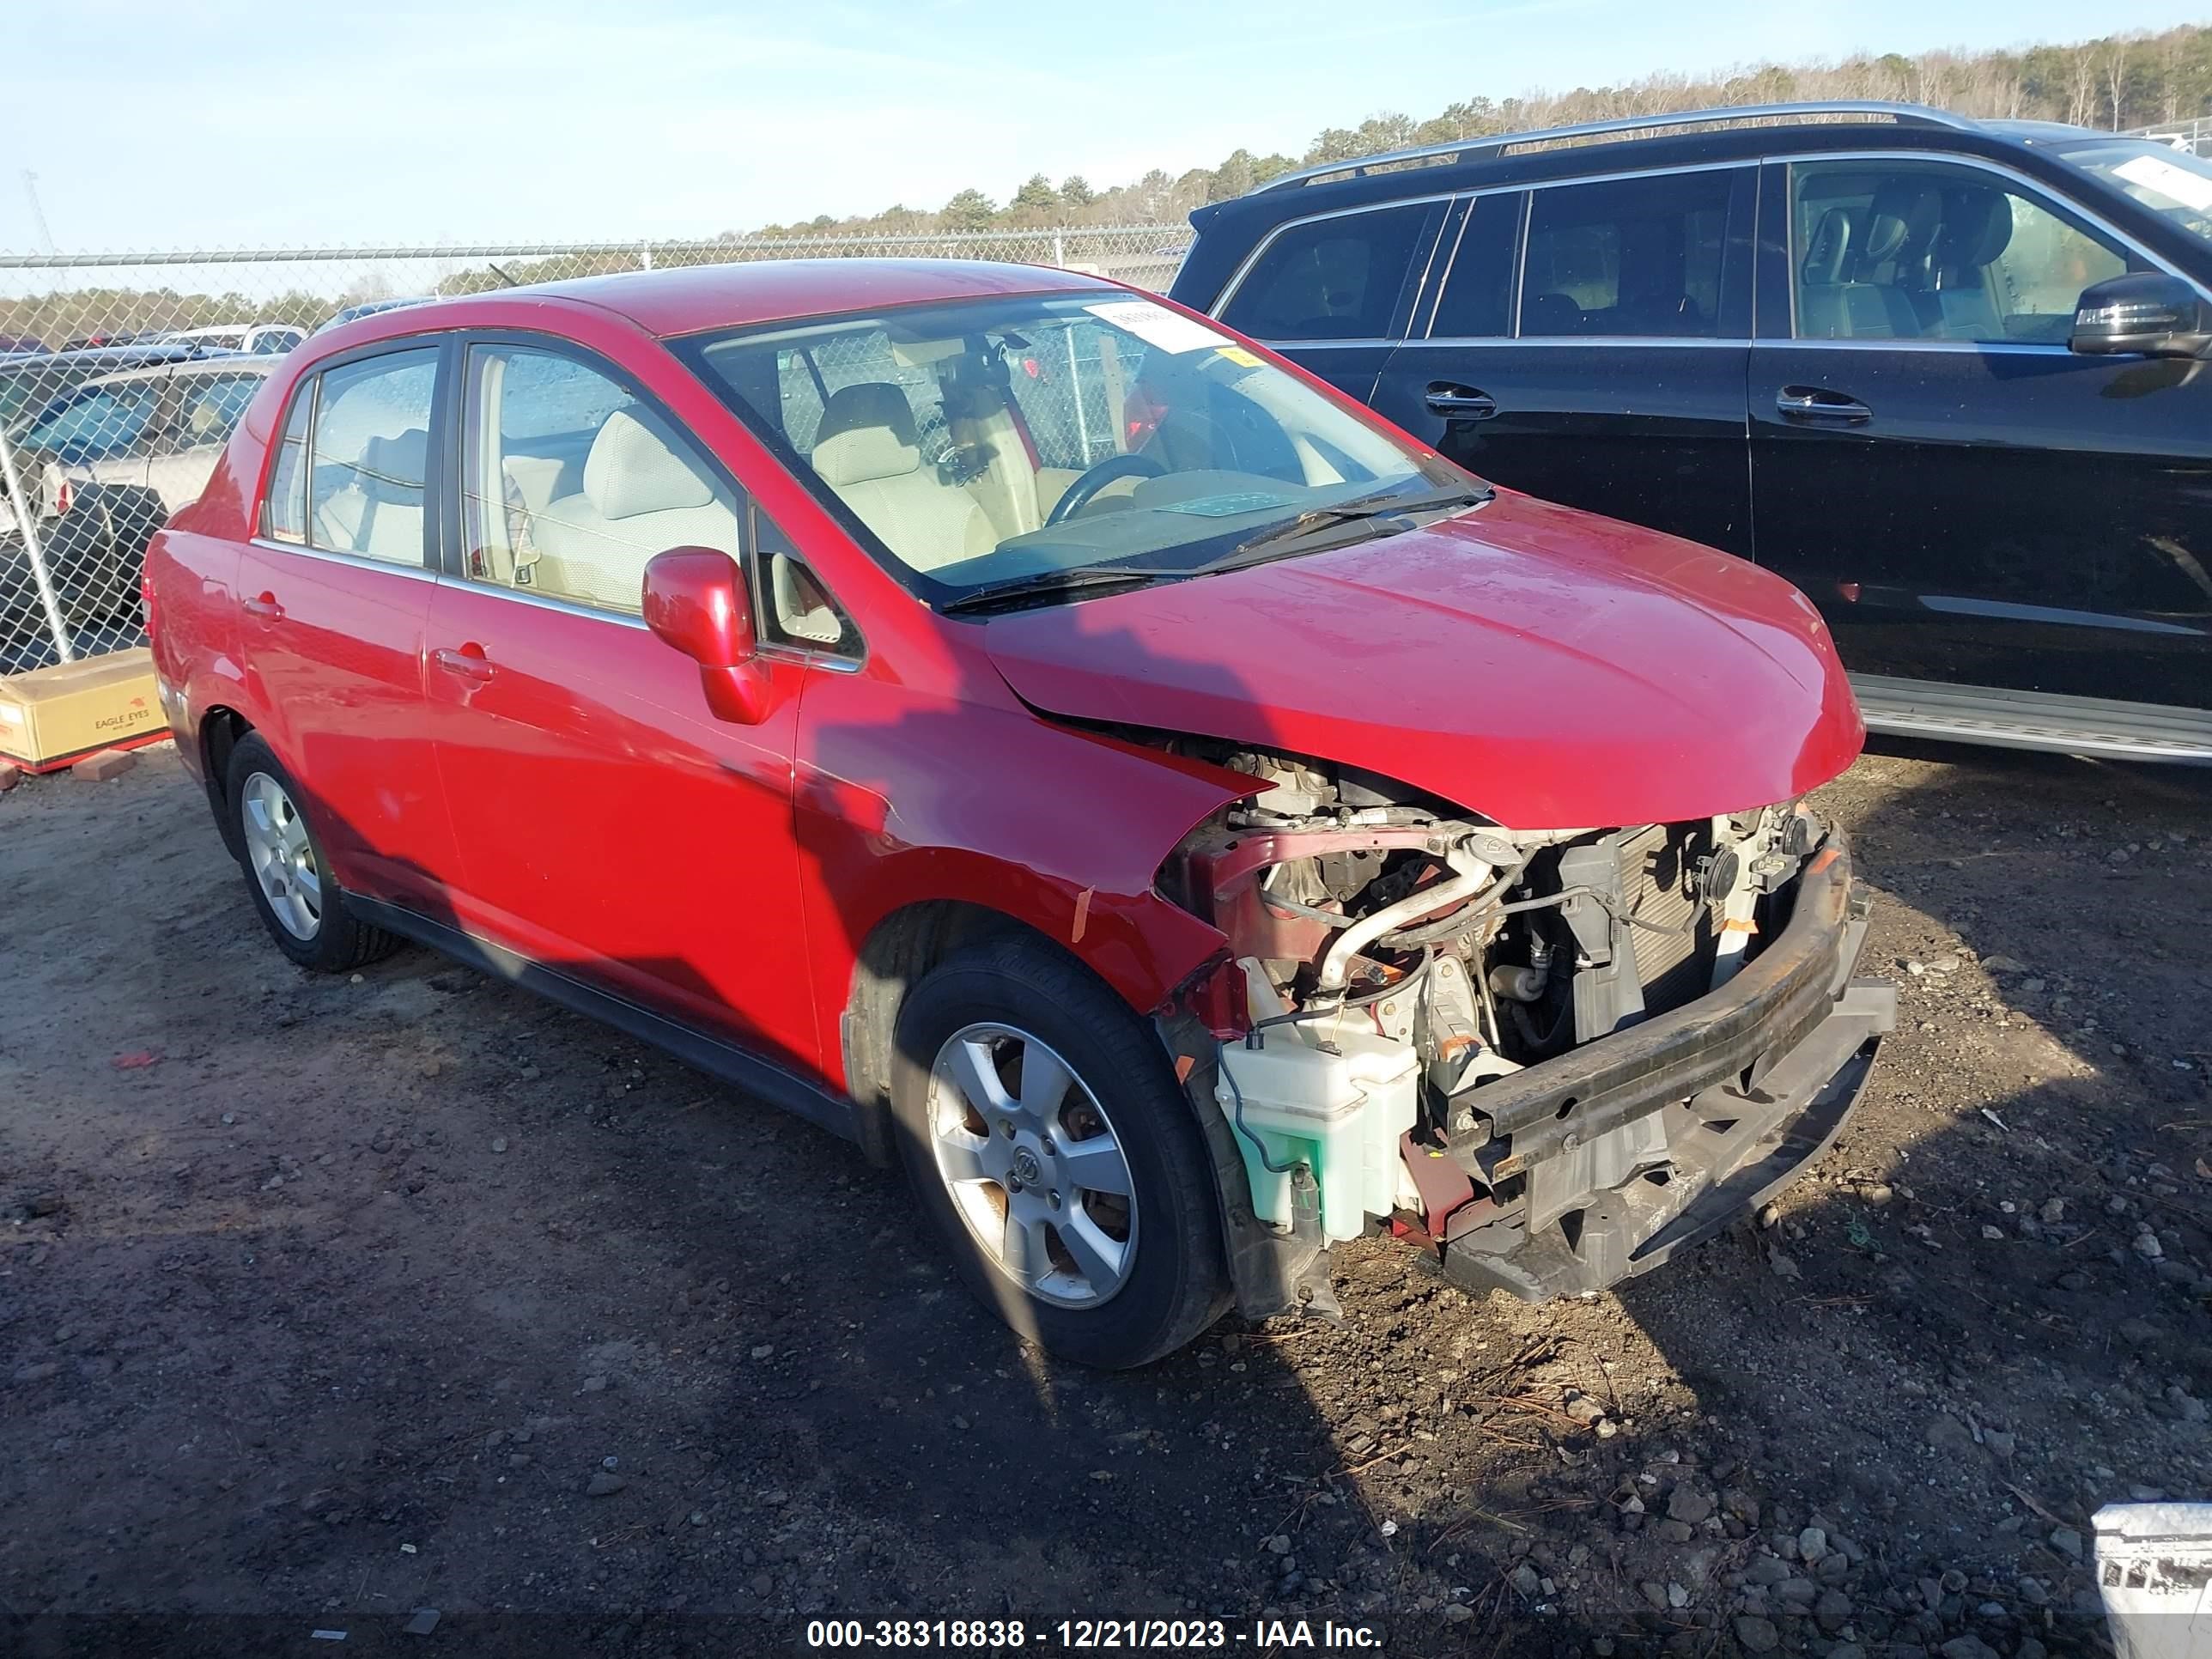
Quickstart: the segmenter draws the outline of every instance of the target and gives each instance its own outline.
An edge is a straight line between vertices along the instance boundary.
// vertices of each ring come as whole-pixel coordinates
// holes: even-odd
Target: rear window
[[[1413,277],[1413,265],[1437,209],[1432,204],[1411,204],[1326,217],[1284,228],[1272,238],[1237,286],[1219,315],[1231,325],[1257,338],[1282,342],[1384,338],[1392,335],[1401,301]]]

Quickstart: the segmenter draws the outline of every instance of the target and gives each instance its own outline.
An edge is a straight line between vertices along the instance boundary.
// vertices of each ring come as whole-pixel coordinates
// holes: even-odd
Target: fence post
[[[1066,263],[1064,244],[1064,232],[1055,229],[1053,234],[1053,265],[1057,268],[1065,268]]]
[[[36,515],[23,487],[12,449],[3,429],[0,431],[0,480],[4,480],[5,492],[13,509],[46,620],[61,663],[71,662],[74,656],[68,629],[46,564],[38,530]]]

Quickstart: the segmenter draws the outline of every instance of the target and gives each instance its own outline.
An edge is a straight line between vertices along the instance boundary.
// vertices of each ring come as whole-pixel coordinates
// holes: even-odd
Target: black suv
[[[1506,486],[1663,529],[1754,559],[1797,582],[1831,623],[1873,729],[2106,755],[2212,762],[2212,163],[2145,140],[2048,124],[1980,122],[1919,106],[1859,103],[1725,109],[1490,137],[1310,169],[1191,216],[1199,234],[1172,296],[1268,343],[1471,470]]]

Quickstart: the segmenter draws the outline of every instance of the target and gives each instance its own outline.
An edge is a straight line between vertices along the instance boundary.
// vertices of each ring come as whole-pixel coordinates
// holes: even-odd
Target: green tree
[[[1035,216],[1048,216],[1056,214],[1062,205],[1062,198],[1044,173],[1039,173],[1031,175],[1018,190],[1009,205],[1009,211]]]
[[[1063,180],[1059,187],[1059,197],[1070,208],[1079,210],[1091,206],[1097,199],[1097,193],[1083,175],[1073,174]]]
[[[969,187],[956,193],[941,210],[939,216],[944,228],[951,230],[978,230],[989,228],[996,218],[997,210],[993,201],[978,190]]]

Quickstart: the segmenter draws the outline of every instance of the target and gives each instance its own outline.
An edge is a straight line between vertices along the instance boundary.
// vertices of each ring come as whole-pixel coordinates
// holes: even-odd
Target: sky
[[[708,5],[691,0],[398,0],[393,3],[306,0],[81,0],[12,32],[14,73],[0,109],[0,252],[41,250],[23,171],[32,171],[54,245],[64,251],[686,237],[892,204],[934,207],[969,185],[1003,203],[1030,173],[1083,174],[1098,187],[1215,163],[1236,147],[1299,154],[1319,131],[1394,109],[1423,118],[1459,99],[1855,52],[2013,46],[2199,21],[2204,6],[2110,0],[2090,10],[2054,0],[1858,0],[1850,5],[1706,0],[1693,8],[1637,0],[1405,0],[1387,8],[1306,0],[915,0]]]

